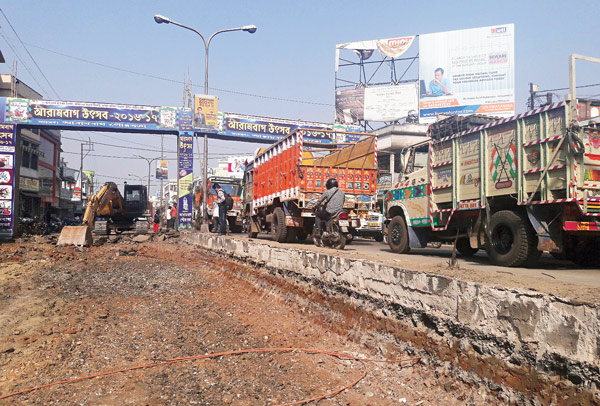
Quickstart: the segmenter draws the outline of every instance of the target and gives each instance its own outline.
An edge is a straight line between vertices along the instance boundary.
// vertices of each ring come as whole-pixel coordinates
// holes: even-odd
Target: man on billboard
[[[444,73],[443,68],[439,67],[434,71],[434,79],[430,82],[429,87],[427,94],[433,96],[442,96],[451,94],[450,87],[447,79],[443,77]]]

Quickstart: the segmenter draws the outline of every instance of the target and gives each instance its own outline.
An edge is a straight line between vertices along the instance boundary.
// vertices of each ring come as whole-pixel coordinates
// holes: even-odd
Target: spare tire
[[[486,233],[486,251],[492,262],[497,265],[513,267],[517,267],[527,264],[530,256],[533,258],[537,250],[537,237],[527,218],[512,211],[508,210],[503,210],[492,215],[489,226],[489,239]]]

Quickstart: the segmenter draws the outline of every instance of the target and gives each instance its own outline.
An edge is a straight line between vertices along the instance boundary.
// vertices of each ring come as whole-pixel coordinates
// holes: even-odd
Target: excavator
[[[120,193],[116,184],[112,182],[106,182],[96,195],[90,197],[87,204],[82,226],[66,226],[62,230],[56,245],[65,245],[88,246],[93,244],[92,232],[97,235],[108,235],[112,230],[116,233],[134,229],[137,234],[145,234],[148,229],[149,219],[147,188],[142,185],[131,185],[125,184],[124,191],[125,198]]]

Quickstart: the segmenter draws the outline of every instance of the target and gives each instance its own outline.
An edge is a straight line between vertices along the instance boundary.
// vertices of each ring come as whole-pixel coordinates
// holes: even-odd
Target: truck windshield
[[[236,197],[241,195],[241,186],[239,185],[224,184],[220,184],[221,188],[227,193],[232,196],[236,196]],[[216,194],[215,190],[211,188],[211,195],[215,195]]]

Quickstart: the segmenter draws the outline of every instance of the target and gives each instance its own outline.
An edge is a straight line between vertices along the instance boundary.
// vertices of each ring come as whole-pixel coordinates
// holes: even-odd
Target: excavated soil
[[[89,248],[57,247],[43,237],[32,240],[0,244],[0,397],[45,384],[163,361],[173,358],[265,347],[307,348],[347,353],[355,356],[382,360],[414,357],[410,346],[392,339],[384,340],[369,331],[358,331],[347,319],[343,328],[304,302],[255,280],[260,271],[178,242],[174,239],[137,244],[128,239]],[[289,403],[324,395],[355,381],[366,371],[366,376],[356,385],[336,395],[310,404],[327,405],[489,405],[518,403],[515,398],[499,389],[491,391],[484,384],[462,381],[453,374],[451,365],[425,359],[401,363],[364,363],[322,354],[295,352],[253,353],[182,362],[135,370],[43,388],[1,400],[0,404],[49,405],[272,405]],[[240,277],[244,274],[254,274],[255,278]]]

